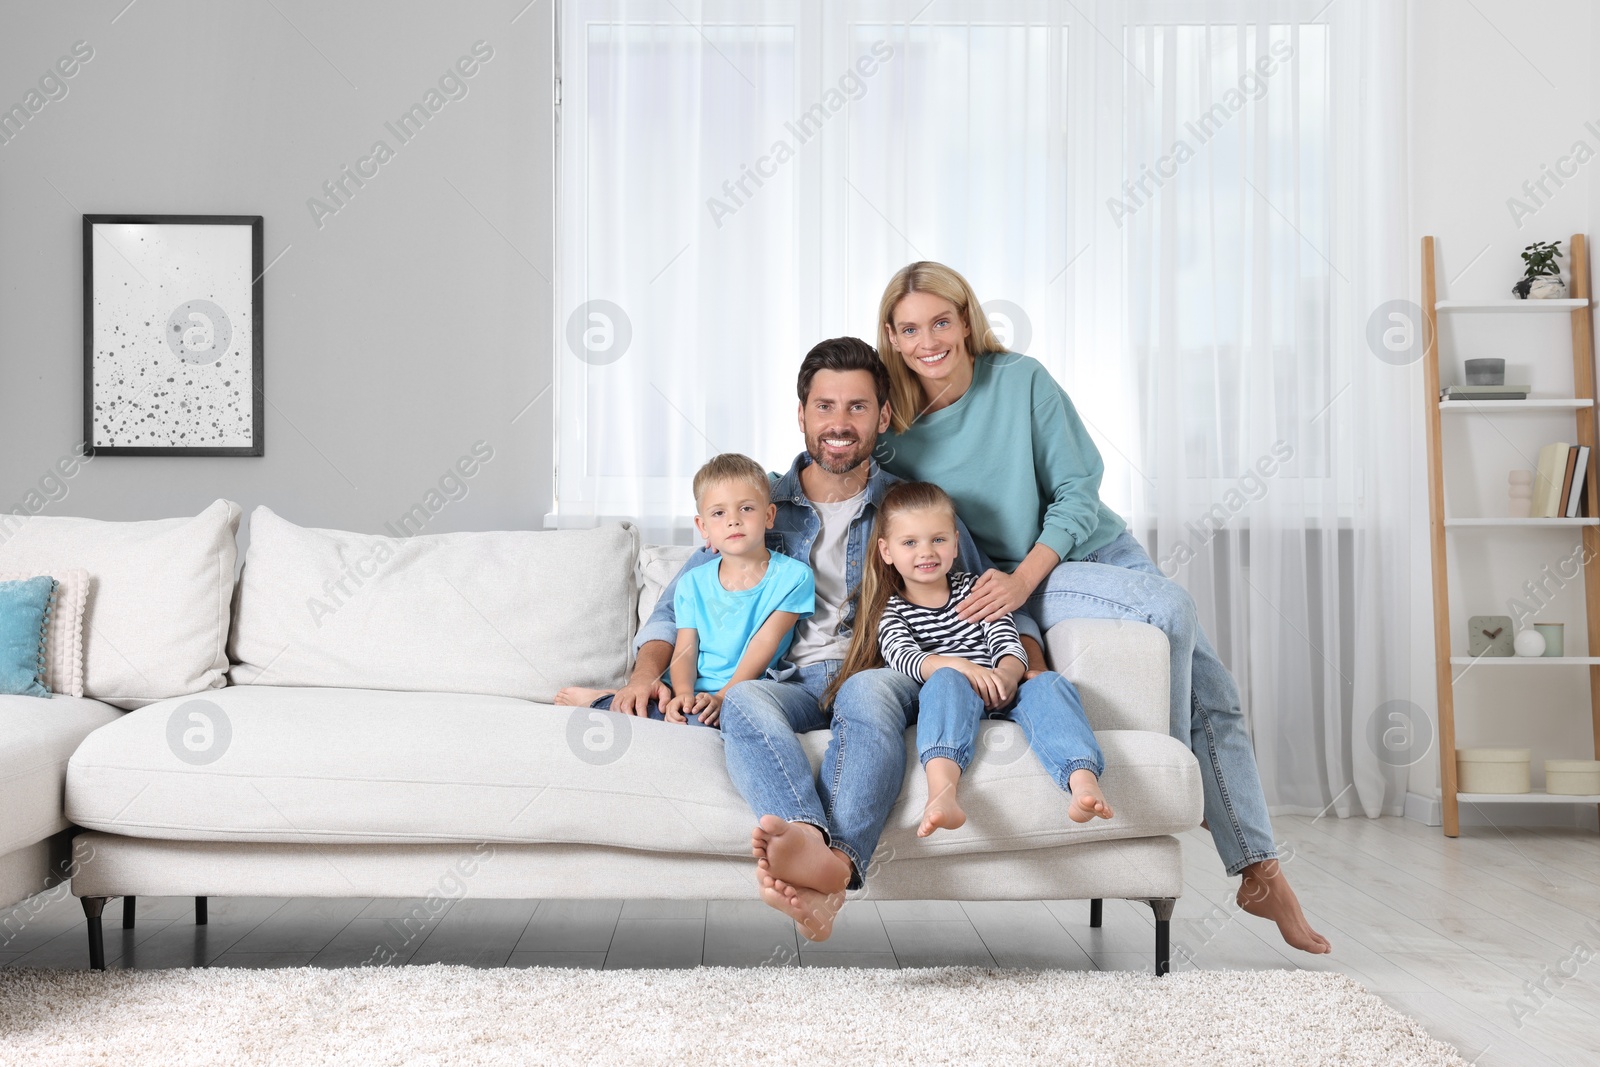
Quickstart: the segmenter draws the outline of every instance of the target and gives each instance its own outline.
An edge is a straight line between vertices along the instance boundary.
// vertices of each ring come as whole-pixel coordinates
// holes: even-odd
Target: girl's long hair
[[[913,292],[925,292],[943,299],[955,307],[963,322],[971,331],[964,344],[974,361],[983,356],[1007,351],[996,336],[972,287],[960,273],[949,267],[933,261],[918,261],[903,267],[890,279],[881,298],[875,342],[879,357],[890,376],[891,428],[896,433],[905,433],[925,406],[924,395],[916,375],[889,341],[887,331],[892,329],[895,308],[903,298]]]
[[[855,673],[884,666],[879,647],[878,632],[883,613],[891,595],[904,592],[903,578],[891,564],[884,561],[878,547],[879,540],[887,540],[890,522],[899,514],[933,508],[946,508],[952,517],[957,513],[953,500],[943,489],[929,482],[897,482],[888,489],[878,507],[858,588],[850,598],[856,607],[851,641],[841,668],[823,694],[820,707],[828,711],[842,684]]]

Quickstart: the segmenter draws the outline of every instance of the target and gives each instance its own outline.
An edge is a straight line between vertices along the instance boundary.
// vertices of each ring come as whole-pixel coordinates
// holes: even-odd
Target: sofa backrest
[[[1075,618],[1061,621],[1045,633],[1046,652],[1052,668],[1073,682],[1079,693],[1092,729],[1146,730],[1167,734],[1170,728],[1169,644],[1163,631],[1149,623],[1120,619]]]
[[[636,632],[647,621],[666,585],[672,581],[687,560],[696,551],[696,546],[660,545],[646,545],[640,549],[637,573],[639,594]]]
[[[84,694],[125,709],[222,686],[228,666],[226,648],[230,603],[233,591],[240,506],[220,498],[195,517],[140,521],[108,521],[74,517],[34,515],[15,525],[10,516],[0,529],[0,571],[48,573],[66,568],[88,571],[89,585],[83,623]]]
[[[471,532],[396,537],[300,527],[259,506],[251,516],[251,538],[234,607],[230,678],[236,684],[315,686],[490,694],[548,702],[565,685],[619,686],[631,665],[637,591],[634,578],[639,536],[631,524],[615,523],[588,530]]]

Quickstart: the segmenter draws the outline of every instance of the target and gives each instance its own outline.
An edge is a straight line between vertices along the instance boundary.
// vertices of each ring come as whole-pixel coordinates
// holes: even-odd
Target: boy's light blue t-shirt
[[[723,688],[733,676],[751,639],[774,611],[792,612],[803,617],[813,614],[815,586],[813,573],[807,565],[783,553],[772,552],[763,579],[749,590],[729,591],[722,586],[719,576],[721,559],[713,560],[682,575],[677,584],[673,602],[677,627],[696,629],[699,648],[695,691],[712,693]],[[788,650],[794,634],[792,627],[783,637],[768,669],[775,665]]]

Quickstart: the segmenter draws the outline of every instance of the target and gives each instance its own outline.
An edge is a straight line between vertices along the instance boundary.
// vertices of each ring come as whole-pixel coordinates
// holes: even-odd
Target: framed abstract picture
[[[138,456],[263,456],[263,216],[84,215],[83,219],[84,433],[87,454]]]

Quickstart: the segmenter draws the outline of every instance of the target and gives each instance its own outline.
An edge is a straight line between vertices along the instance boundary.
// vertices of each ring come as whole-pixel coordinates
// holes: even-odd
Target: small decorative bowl
[[[1466,384],[1471,385],[1496,386],[1504,385],[1505,363],[1504,358],[1478,358],[1465,360]]]

